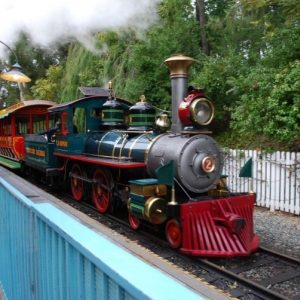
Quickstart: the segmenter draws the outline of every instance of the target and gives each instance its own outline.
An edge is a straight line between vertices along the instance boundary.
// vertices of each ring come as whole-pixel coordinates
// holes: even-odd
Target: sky
[[[1,0],[1,17],[0,40],[11,47],[18,39],[20,33],[23,32],[29,36],[33,44],[45,47],[55,47],[55,45],[66,42],[72,39],[76,39],[86,45],[87,48],[92,48],[92,34],[97,31],[108,30],[117,30],[122,27],[129,26],[138,31],[145,29],[157,20],[156,4],[161,0]],[[0,44],[0,58],[7,58],[8,54],[7,48]]]

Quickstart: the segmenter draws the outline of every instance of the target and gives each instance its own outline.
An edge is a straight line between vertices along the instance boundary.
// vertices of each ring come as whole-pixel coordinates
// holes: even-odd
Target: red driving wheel
[[[102,212],[100,213],[105,213],[109,208],[111,200],[111,193],[109,189],[110,183],[110,181],[105,171],[101,169],[96,169],[93,176],[92,191],[92,198],[98,211]]]
[[[172,248],[179,248],[181,244],[182,240],[182,236],[180,224],[178,220],[172,219],[167,222],[165,232],[166,230],[166,238],[169,244]]]
[[[129,212],[129,217],[128,215],[129,221],[129,222],[132,228],[136,230],[140,227],[140,222],[139,218],[133,215]]]
[[[73,197],[76,201],[80,201],[82,199],[84,192],[84,185],[83,180],[76,178],[76,174],[78,176],[83,176],[83,172],[80,166],[81,165],[75,164],[74,163],[71,169],[71,173],[75,175],[75,177],[71,176],[70,179],[70,184],[71,190]]]

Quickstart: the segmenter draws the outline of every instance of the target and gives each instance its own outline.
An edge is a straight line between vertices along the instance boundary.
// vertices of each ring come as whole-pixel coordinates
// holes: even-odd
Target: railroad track
[[[148,231],[146,227],[136,231],[131,228],[127,219],[127,215],[123,213],[122,217],[107,214],[103,215],[98,212],[95,207],[85,202],[77,202],[67,195],[58,196],[63,201],[91,217],[129,239],[152,251],[166,261],[188,273],[192,276],[209,283],[224,291],[232,297],[238,299],[290,299],[295,300],[300,299],[300,260],[273,251],[265,248],[259,248],[258,251],[249,257],[228,258],[224,259],[214,258],[202,258],[190,257],[182,254],[178,251],[170,248],[167,244],[163,237],[153,234],[153,230]],[[291,284],[285,284],[295,281],[294,286],[298,286],[298,288],[290,288]]]
[[[230,290],[228,290],[231,296],[244,299],[248,295],[250,299],[252,295],[264,299],[300,299],[300,290],[296,291],[287,290],[285,287],[289,285],[285,284],[291,281],[300,282],[300,260],[287,256],[266,248],[259,248],[257,252],[248,258],[237,258],[232,260],[226,259],[227,262],[217,259],[201,259],[201,265],[206,268],[212,271],[208,280],[211,283],[219,279],[219,274],[234,282],[234,286],[229,286]],[[211,275],[217,269],[215,276]]]

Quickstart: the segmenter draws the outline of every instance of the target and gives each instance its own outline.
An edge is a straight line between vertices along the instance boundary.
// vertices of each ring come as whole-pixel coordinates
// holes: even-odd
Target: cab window
[[[68,133],[68,114],[69,113],[66,112],[62,113],[61,129],[61,132],[64,133]]]

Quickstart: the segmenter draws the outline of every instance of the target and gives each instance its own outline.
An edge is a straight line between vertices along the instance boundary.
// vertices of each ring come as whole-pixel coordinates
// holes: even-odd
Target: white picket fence
[[[267,207],[273,212],[277,210],[288,212],[293,214],[300,215],[300,153],[288,152],[276,152],[271,154],[253,150],[241,150],[223,149],[224,153],[224,163],[223,174],[228,175],[227,182],[229,189],[233,192],[246,192],[253,188],[257,195],[257,206]],[[252,167],[252,178],[243,178],[239,177],[239,173],[244,164],[252,157],[253,162]]]

